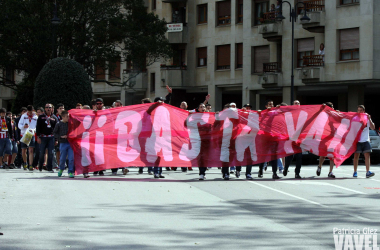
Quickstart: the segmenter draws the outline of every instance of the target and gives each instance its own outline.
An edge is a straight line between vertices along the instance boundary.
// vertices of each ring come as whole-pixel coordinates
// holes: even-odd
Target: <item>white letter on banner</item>
[[[340,144],[344,135],[347,131],[350,125],[350,120],[346,119],[342,119],[341,123],[338,128],[335,132],[334,137],[330,143],[327,150],[329,152],[334,152],[336,147]],[[333,158],[334,156],[333,154],[329,153],[328,153],[327,157],[329,157]]]
[[[297,125],[296,126],[296,131],[294,128],[293,116],[291,112],[286,112],[285,115],[285,120],[289,137],[289,140],[285,142],[284,146],[285,152],[289,154],[294,152],[292,145],[292,141],[297,141],[303,127],[307,119],[308,115],[308,113],[304,111],[301,111],[298,117]]]
[[[301,145],[302,148],[309,151],[312,151],[313,154],[318,155],[319,153],[319,146],[324,130],[325,125],[328,121],[328,114],[324,112],[321,112],[316,119],[308,133],[306,137],[303,141]]]
[[[341,147],[339,153],[341,155],[345,155],[347,154],[349,149],[353,146],[355,139],[359,131],[362,126],[362,123],[358,122],[351,122],[351,127],[345,139],[345,141]]]
[[[199,155],[201,147],[201,140],[198,129],[198,123],[202,125],[206,124],[208,122],[209,118],[209,114],[207,113],[196,113],[190,115],[187,121],[187,126],[191,145],[191,149],[189,149],[189,144],[183,144],[179,156],[180,159],[186,161],[190,161],[194,159]]]
[[[173,156],[171,140],[171,134],[170,115],[169,111],[164,107],[160,106],[155,111],[151,137],[146,140],[146,144],[147,160],[152,163],[156,161],[158,156],[157,155],[162,149],[163,156],[165,161],[173,161]],[[162,136],[160,135],[162,131]]]
[[[248,117],[248,122],[246,126],[245,125],[241,132],[237,137],[236,140],[236,144],[235,146],[237,154],[237,160],[241,162],[244,160],[244,154],[247,147],[251,148],[250,149],[252,162],[257,160],[257,156],[255,139],[257,134],[259,130],[259,117],[258,113],[250,113]]]
[[[124,111],[119,113],[116,120],[115,125],[115,129],[118,129],[117,152],[118,157],[121,161],[126,162],[131,162],[137,159],[138,156],[140,155],[141,149],[138,138],[140,133],[142,129],[142,124],[141,115],[137,112],[127,110],[129,111]],[[125,123],[130,123],[131,128],[129,133],[128,131],[128,127]]]
[[[223,126],[223,136],[221,150],[220,160],[223,162],[229,162],[229,159],[230,153],[229,151],[231,136],[232,138],[233,124],[230,120],[231,119],[239,119],[237,111],[235,111],[231,109],[227,109],[221,112],[216,116],[217,120],[222,120],[224,121]]]
[[[104,133],[99,131],[96,131],[95,146],[95,164],[97,165],[101,165],[105,163],[104,156]],[[107,116],[103,115],[99,117],[98,122],[98,126],[99,128],[103,127],[107,120]]]
[[[83,132],[82,136],[81,145],[81,163],[83,167],[89,166],[92,163],[90,155],[90,133],[88,132]],[[86,116],[83,121],[82,124],[85,130],[90,129],[90,128],[92,124],[92,117],[90,116]]]

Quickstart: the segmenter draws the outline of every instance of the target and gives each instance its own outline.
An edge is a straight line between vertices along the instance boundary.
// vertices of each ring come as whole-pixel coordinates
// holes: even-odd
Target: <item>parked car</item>
[[[371,164],[379,164],[380,162],[380,140],[379,131],[375,130],[371,130],[369,131],[370,139],[370,143],[372,148],[371,159]]]

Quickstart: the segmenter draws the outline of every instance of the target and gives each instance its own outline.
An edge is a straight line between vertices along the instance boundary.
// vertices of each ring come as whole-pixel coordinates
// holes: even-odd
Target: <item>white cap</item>
[[[236,105],[236,103],[230,103],[230,106],[234,105],[235,107]]]

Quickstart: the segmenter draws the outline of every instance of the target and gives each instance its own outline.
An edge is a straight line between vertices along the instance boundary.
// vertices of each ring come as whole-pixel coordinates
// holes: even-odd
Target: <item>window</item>
[[[105,80],[105,62],[100,62],[98,61],[95,66],[95,80]]]
[[[217,70],[231,69],[230,68],[230,45],[221,45],[216,47],[217,53]]]
[[[237,23],[243,23],[243,0],[237,0]]]
[[[361,1],[359,0],[340,0],[341,5],[349,4],[358,3]]]
[[[198,24],[202,24],[207,23],[207,13],[208,9],[207,4],[201,4],[203,5],[198,5]]]
[[[15,79],[15,72],[11,67],[7,67],[5,70],[5,79],[6,83],[13,83]]]
[[[150,92],[155,92],[155,73],[151,73],[150,76]]]
[[[243,43],[239,43],[237,44],[236,45],[236,68],[243,68]]]
[[[304,67],[304,56],[310,56],[314,55],[314,49],[315,51],[314,44],[314,38],[308,38],[304,39],[298,39],[297,42],[297,67]]]
[[[152,10],[155,10],[157,6],[156,5],[156,1],[158,0],[152,0]]]
[[[270,61],[270,51],[269,46],[257,46],[255,47],[254,48],[254,73],[262,73],[263,71],[263,64],[265,63],[269,63]]]
[[[110,79],[116,80],[114,79],[120,79],[120,73],[121,69],[120,64],[120,58],[119,58],[115,61],[117,62],[112,63],[112,67],[113,69],[111,73],[110,71]]]
[[[259,25],[263,23],[264,19],[264,13],[268,12],[269,10],[269,1],[258,0],[254,0],[254,25]]]
[[[231,1],[229,0],[225,0],[227,1],[221,1],[217,2],[217,8],[218,16],[217,25],[220,26],[231,24]]]
[[[360,39],[359,28],[354,28],[352,29],[348,29],[340,30],[340,61],[353,60],[359,60],[359,47]]]
[[[197,59],[198,57],[197,62],[198,60],[197,66],[199,67],[203,67],[207,66],[207,47],[203,47],[201,48],[197,48]]]

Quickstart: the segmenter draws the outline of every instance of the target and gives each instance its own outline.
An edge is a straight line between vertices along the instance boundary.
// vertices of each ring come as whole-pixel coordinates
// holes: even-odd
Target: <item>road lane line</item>
[[[303,181],[301,180],[297,182],[295,181],[282,181],[279,183],[296,184],[294,185],[305,184],[315,185],[326,186],[330,186],[334,187],[348,191],[349,191],[360,194],[367,194],[365,193],[351,189],[339,186],[334,184],[322,182],[308,181]]]
[[[276,192],[292,197],[296,199],[297,199],[308,202],[309,203],[323,207],[327,208],[329,207],[320,203],[316,202],[293,195],[276,189],[263,185],[253,181],[247,181],[250,183],[263,187]]]

